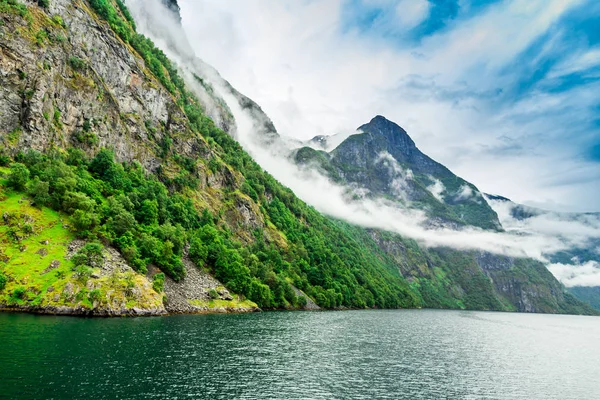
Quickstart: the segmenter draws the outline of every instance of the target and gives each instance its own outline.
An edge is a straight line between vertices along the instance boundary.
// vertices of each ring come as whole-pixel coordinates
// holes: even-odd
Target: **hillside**
[[[432,307],[575,313],[594,313],[571,297],[539,263],[444,249],[425,250],[412,241],[380,231],[369,231],[323,216],[266,173],[235,140],[212,121],[207,105],[190,86],[199,78],[180,75],[178,69],[150,39],[136,33],[135,22],[121,0],[55,0],[23,3],[13,0],[0,0],[0,160],[3,165],[0,193],[2,260],[0,264],[0,304],[5,308],[39,312],[118,315],[262,309],[302,308],[315,304],[322,308],[365,308]],[[227,114],[225,104],[218,112]]]

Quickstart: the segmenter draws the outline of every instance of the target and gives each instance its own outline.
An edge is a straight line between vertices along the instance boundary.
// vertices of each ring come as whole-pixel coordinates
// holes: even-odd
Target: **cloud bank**
[[[498,233],[472,228],[457,230],[446,228],[430,228],[423,212],[399,207],[382,199],[354,201],[349,201],[348,188],[336,185],[315,171],[302,169],[290,162],[285,149],[278,147],[266,147],[260,137],[261,132],[255,120],[243,110],[237,100],[228,92],[222,79],[211,69],[194,59],[194,50],[185,45],[185,36],[178,27],[167,23],[157,0],[128,0],[140,30],[162,47],[169,56],[178,63],[191,88],[196,91],[201,90],[191,77],[195,73],[209,77],[216,90],[228,104],[236,120],[237,128],[236,137],[245,149],[256,159],[259,164],[281,182],[288,186],[302,199],[324,213],[358,225],[390,231],[412,238],[427,246],[447,246],[462,250],[481,250],[517,257],[531,257],[546,262],[549,254],[586,244],[590,237],[600,237],[600,224],[596,225],[593,219],[587,222],[558,220],[553,216],[536,216],[524,222],[512,218],[504,203],[494,204],[503,222],[509,227],[508,232]],[[597,265],[577,266],[568,271],[568,266],[555,264],[552,268],[553,273],[570,284],[574,282],[595,282],[593,270]],[[412,175],[403,169],[388,155],[382,153],[380,161],[388,164],[391,172],[405,183]],[[444,187],[435,182],[429,189],[440,197]],[[472,189],[467,186],[469,196],[473,195]],[[467,195],[465,188],[460,195]]]
[[[600,103],[600,38],[597,33],[600,4],[593,0],[426,1],[336,0],[247,0],[234,3],[215,0],[181,0],[184,27],[197,53],[221,72],[234,86],[260,104],[282,133],[303,141],[316,135],[350,131],[380,113],[403,126],[423,151],[487,193],[502,193],[518,202],[567,211],[600,211],[600,152],[590,151],[600,145],[599,107]]]

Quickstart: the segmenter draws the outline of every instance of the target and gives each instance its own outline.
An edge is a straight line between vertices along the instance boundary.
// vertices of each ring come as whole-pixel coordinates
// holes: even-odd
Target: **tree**
[[[29,194],[33,197],[34,203],[40,206],[48,204],[50,200],[49,191],[49,183],[41,180],[36,176],[33,182],[30,183],[29,190]]]
[[[142,224],[148,225],[152,225],[158,222],[158,203],[156,200],[152,200],[146,199],[142,203],[140,208],[138,212],[138,218]]]
[[[10,168],[11,171],[8,178],[8,186],[13,188],[17,190],[24,190],[29,179],[30,173],[28,169],[24,164],[20,163],[13,163]]]
[[[81,236],[87,236],[88,232],[99,223],[99,216],[95,213],[90,212],[86,212],[82,210],[76,210],[73,215],[72,218],[73,225],[78,232],[83,233]]]
[[[193,236],[190,241],[189,257],[198,267],[202,267],[206,262],[208,255],[208,248],[202,241],[198,236]]]
[[[71,259],[75,267],[84,266],[88,266],[94,268],[101,267],[103,263],[103,253],[102,255],[103,246],[99,243],[88,243],[82,247]]]
[[[0,273],[0,290],[1,292],[4,288],[8,280],[6,276],[1,272]]]
[[[156,273],[153,278],[153,289],[158,293],[162,292],[164,290],[165,274],[163,273]]]

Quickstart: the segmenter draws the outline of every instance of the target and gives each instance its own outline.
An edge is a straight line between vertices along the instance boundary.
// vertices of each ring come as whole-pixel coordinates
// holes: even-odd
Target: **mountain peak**
[[[382,135],[393,142],[396,142],[399,138],[403,145],[404,146],[415,147],[415,143],[404,129],[394,122],[381,115],[378,115],[372,118],[370,122],[359,127],[357,130],[375,135]]]

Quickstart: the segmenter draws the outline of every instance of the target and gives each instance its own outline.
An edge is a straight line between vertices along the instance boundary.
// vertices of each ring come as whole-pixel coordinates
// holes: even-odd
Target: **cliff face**
[[[60,149],[77,148],[92,156],[101,148],[111,148],[118,162],[140,162],[148,172],[174,170],[164,158],[164,144],[168,143],[170,152],[179,156],[209,160],[215,157],[205,140],[190,130],[186,116],[174,98],[149,71],[144,60],[126,44],[96,15],[85,1],[52,0],[47,10],[37,6],[37,2],[27,3],[23,18],[18,8],[9,8],[0,15],[0,145],[2,154],[14,157],[19,153],[34,150],[47,154]],[[152,277],[135,273],[111,246],[106,248],[104,262],[91,278],[82,280],[72,274],[70,261],[75,235],[69,231],[66,217],[61,223],[49,221],[44,213],[34,218],[39,211],[30,205],[28,197],[19,197],[15,213],[31,220],[41,230],[30,237],[14,243],[8,234],[9,223],[3,224],[7,231],[0,230],[0,237],[5,247],[2,254],[9,279],[0,302],[2,308],[59,314],[113,315],[157,315],[180,310],[163,304],[163,295],[153,290]],[[213,187],[212,191],[196,197],[198,202],[214,209],[222,209],[223,195],[217,188],[235,185],[240,181],[239,173],[225,169],[208,173],[196,172],[202,187]],[[225,209],[233,226],[244,238],[249,236],[245,226],[261,227],[263,223],[256,205],[239,196]],[[209,302],[208,290],[221,284],[213,278],[208,279],[180,298],[197,303],[183,311],[200,312],[215,308]],[[52,237],[45,238],[44,226],[48,224],[66,226],[61,230],[66,237],[58,242]],[[38,243],[41,236],[50,246],[63,246],[54,258],[34,255],[35,251],[48,252],[47,247]],[[0,182],[0,195],[3,211],[9,211],[10,192]],[[11,292],[18,287],[28,291],[30,301],[11,300]],[[252,310],[256,306],[249,303],[239,307],[226,301],[217,308],[225,310]],[[27,273],[12,268],[20,259],[35,264]],[[53,268],[45,269],[52,263],[67,268],[56,277]],[[95,290],[103,295],[102,299],[90,302],[88,294]],[[182,285],[172,281],[167,286],[169,294]],[[125,287],[128,279],[133,279],[135,289]],[[0,170],[0,178],[8,176],[9,169]],[[36,274],[45,281],[43,285],[35,278]]]
[[[75,145],[91,153],[100,147],[111,147],[119,161],[138,160],[152,172],[159,164],[155,154],[167,134],[177,132],[173,137],[173,145],[178,153],[188,155],[199,152],[208,155],[208,150],[203,141],[192,139],[188,128],[181,121],[186,117],[175,103],[173,98],[147,70],[141,58],[133,54],[91,11],[85,2],[58,0],[50,2],[48,13],[31,5],[31,13],[35,27],[29,27],[24,19],[6,17],[2,29],[3,39],[0,45],[0,71],[2,82],[0,90],[0,131],[19,133],[9,145],[6,135],[2,138],[5,148],[14,154],[21,149],[47,151],[56,146],[67,147]],[[86,123],[91,124],[98,141],[92,144],[80,142],[76,137]]]
[[[418,288],[425,302],[429,307],[444,308],[459,308],[546,313],[551,312],[572,313],[579,309],[586,313],[593,312],[589,307],[583,305],[570,294],[565,292],[562,286],[552,275],[542,263],[529,259],[521,259],[474,251],[459,251],[447,248],[423,249],[415,242],[390,233],[370,229],[369,235],[385,253],[393,257],[401,273],[413,286]]]

